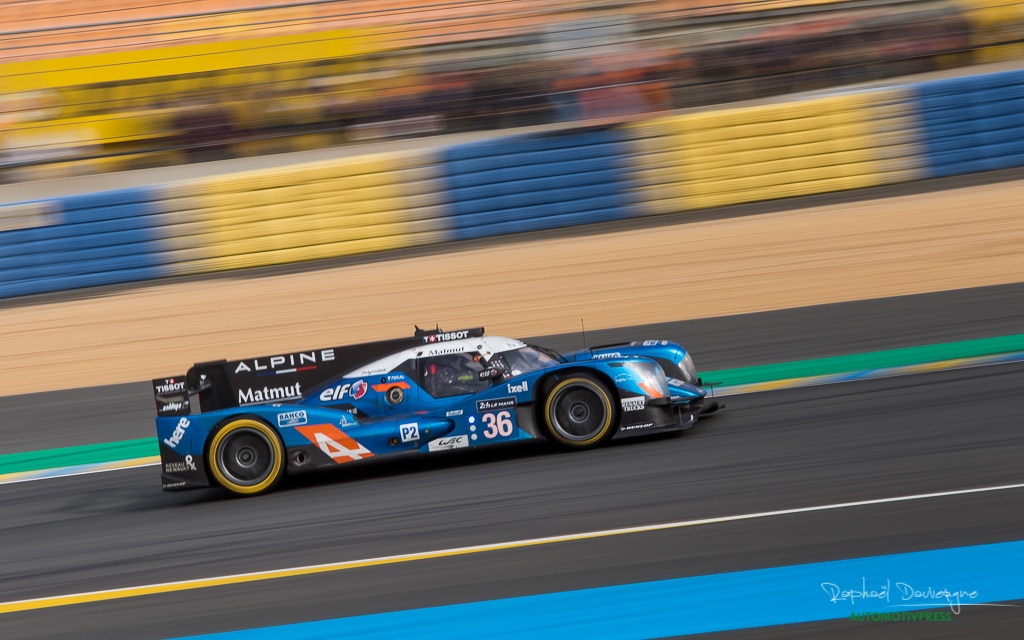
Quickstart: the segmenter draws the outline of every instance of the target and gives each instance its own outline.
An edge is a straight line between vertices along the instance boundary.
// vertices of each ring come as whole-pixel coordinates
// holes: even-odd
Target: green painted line
[[[917,365],[940,361],[1024,351],[1024,334],[1018,334],[948,343],[927,345],[823,358],[787,362],[757,366],[701,372],[702,380],[718,385],[729,386],[852,372],[873,369]]]
[[[0,455],[0,475],[28,471],[118,461],[159,455],[157,440],[153,438],[148,438],[60,448],[19,453]]]
[[[1024,351],[1024,334],[1011,335],[839,356],[702,372],[703,380],[723,386],[733,386],[885,368],[910,366],[942,361]],[[0,476],[12,473],[134,459],[160,455],[156,437],[11,454],[0,455]]]

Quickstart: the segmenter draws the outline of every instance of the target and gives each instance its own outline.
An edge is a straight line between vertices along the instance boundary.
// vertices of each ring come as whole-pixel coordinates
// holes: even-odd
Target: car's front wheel
[[[607,439],[614,433],[616,416],[611,394],[604,384],[589,374],[577,373],[557,382],[546,395],[543,404],[543,416],[548,433],[554,441],[565,447],[579,449],[595,446]]]
[[[280,438],[270,426],[252,418],[239,418],[229,422],[217,431],[210,443],[209,456],[212,474],[217,483],[232,493],[243,495],[255,495],[271,490],[284,476],[284,451]]]

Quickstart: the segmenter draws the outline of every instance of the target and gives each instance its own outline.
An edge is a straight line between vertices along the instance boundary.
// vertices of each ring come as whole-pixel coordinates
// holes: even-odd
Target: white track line
[[[563,535],[444,549],[415,553],[369,558],[205,578],[38,598],[0,603],[0,614],[21,611],[26,611],[180,591],[334,572],[357,568],[381,566],[518,548],[536,547],[552,544],[677,529],[707,525],[886,504],[1018,489],[1024,488],[1024,483],[1011,484],[873,499],[736,515],[594,531]]]

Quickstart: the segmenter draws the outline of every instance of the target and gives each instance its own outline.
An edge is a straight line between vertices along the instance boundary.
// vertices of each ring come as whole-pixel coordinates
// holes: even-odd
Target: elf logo
[[[363,380],[359,380],[353,383],[346,383],[330,388],[324,389],[319,397],[322,402],[338,401],[348,397],[357,400],[364,397],[369,387],[368,383]]]

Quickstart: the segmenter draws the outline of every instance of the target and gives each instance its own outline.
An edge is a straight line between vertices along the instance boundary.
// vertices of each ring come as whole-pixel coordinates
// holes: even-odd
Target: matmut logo
[[[374,455],[370,450],[350,436],[331,424],[315,424],[317,425],[299,426],[294,429],[300,433],[338,464],[369,458]]]

